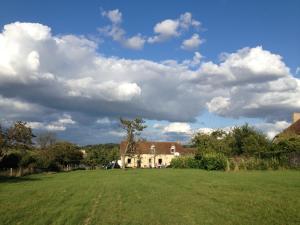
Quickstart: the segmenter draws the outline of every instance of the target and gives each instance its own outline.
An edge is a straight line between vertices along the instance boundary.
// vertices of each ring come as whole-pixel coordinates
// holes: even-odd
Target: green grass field
[[[177,170],[171,169],[151,170],[141,169],[124,171],[118,170],[105,171],[101,170],[87,171],[78,171],[66,173],[32,175],[17,179],[0,179],[0,225],[7,224],[11,225],[20,224],[36,225],[57,224],[78,224],[82,225],[93,224],[126,224],[130,225],[145,224],[229,224],[300,224],[300,171],[235,172],[230,173],[222,172],[210,172],[198,170]]]

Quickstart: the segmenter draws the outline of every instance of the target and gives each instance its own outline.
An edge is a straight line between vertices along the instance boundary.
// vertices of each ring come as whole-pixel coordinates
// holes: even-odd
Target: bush
[[[276,170],[280,168],[280,164],[279,160],[275,158],[271,158],[269,161],[269,167],[272,169]]]
[[[280,168],[282,166],[280,160],[274,157],[273,158],[265,159],[258,158],[254,157],[249,157],[251,158],[244,158],[234,159],[230,159],[230,170],[265,170],[269,169],[276,170]]]
[[[193,157],[189,156],[180,156],[182,157],[177,157],[172,159],[170,166],[173,168],[198,168],[200,167],[199,160],[197,160]]]
[[[213,153],[207,153],[203,154],[202,158],[200,162],[201,168],[208,170],[225,170],[227,165],[227,159],[223,154],[219,153],[215,153],[211,152]]]
[[[197,159],[191,156],[183,156],[172,159],[171,163],[171,167],[174,168],[197,168],[209,170],[225,170],[227,166],[227,159],[223,154],[217,153],[206,153],[202,155],[197,155]]]

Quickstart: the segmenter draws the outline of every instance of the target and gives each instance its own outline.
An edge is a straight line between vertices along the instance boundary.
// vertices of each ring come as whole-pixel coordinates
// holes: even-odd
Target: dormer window
[[[172,145],[170,149],[170,151],[173,155],[176,151],[176,149],[175,145]]]
[[[151,154],[155,154],[155,145],[152,144],[150,147],[150,150]]]

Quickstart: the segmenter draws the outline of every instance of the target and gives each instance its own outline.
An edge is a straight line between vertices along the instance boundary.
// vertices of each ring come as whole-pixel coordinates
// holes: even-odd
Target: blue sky
[[[148,139],[186,140],[199,128],[222,128],[249,122],[271,135],[288,125],[291,112],[300,110],[299,96],[300,56],[300,1],[225,1],[103,1],[1,1],[0,14],[0,24],[3,36],[22,49],[16,54],[5,40],[0,47],[3,53],[2,62],[0,54],[0,82],[0,103],[7,108],[0,110],[3,124],[19,119],[28,120],[37,131],[53,130],[61,137],[81,144],[114,141],[119,141],[122,137],[116,121],[119,116],[132,117],[140,115],[146,119],[149,127],[145,133]],[[31,43],[21,29],[43,31],[48,27],[52,30],[45,37],[44,46],[33,37]],[[56,46],[60,50],[55,52],[60,62],[49,62],[49,51],[50,39],[54,40],[61,39],[68,43],[68,47]],[[41,91],[32,80],[26,80],[23,74],[35,76],[41,80],[48,74],[57,79],[58,84],[44,80],[39,83],[49,87]],[[30,61],[32,70],[24,72],[23,65],[17,65],[12,61],[26,57]],[[7,67],[17,74],[15,80],[8,79]],[[194,34],[197,40],[187,47],[183,46],[184,41],[191,39]],[[191,17],[187,28],[183,24],[183,15]],[[123,72],[142,65],[145,67],[134,70],[135,75]],[[24,23],[39,24],[45,27],[25,27]],[[50,92],[52,84],[53,89],[68,91],[60,94]],[[197,62],[191,61],[197,52],[201,56]],[[121,36],[112,33],[112,29],[123,32]],[[114,73],[119,66],[123,77]],[[100,59],[97,65],[90,65],[90,61]],[[116,12],[112,15],[119,20],[112,21],[109,12]],[[118,94],[106,93],[105,87]],[[178,25],[178,28],[172,30],[169,25]],[[134,41],[129,43],[130,37],[138,37]],[[23,103],[23,110],[15,106]],[[151,41],[156,35],[160,41]],[[22,38],[15,38],[19,31]],[[18,88],[17,92],[11,92],[12,88]],[[170,113],[162,107],[170,107]],[[12,24],[8,30],[3,27]],[[17,21],[24,25],[16,26]],[[97,84],[94,88],[88,84]],[[110,68],[103,67],[109,63]],[[170,23],[163,24],[167,19]],[[58,83],[65,83],[62,87]]]

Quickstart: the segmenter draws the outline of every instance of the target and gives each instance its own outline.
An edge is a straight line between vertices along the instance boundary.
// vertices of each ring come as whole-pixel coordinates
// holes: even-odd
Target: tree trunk
[[[122,169],[125,169],[125,155],[122,155],[121,158],[122,165]]]
[[[128,149],[130,140],[127,140],[127,143],[125,151],[122,153],[121,154],[122,168],[123,169],[125,170],[125,159]]]
[[[19,176],[23,176],[23,167],[21,165],[19,168]]]

